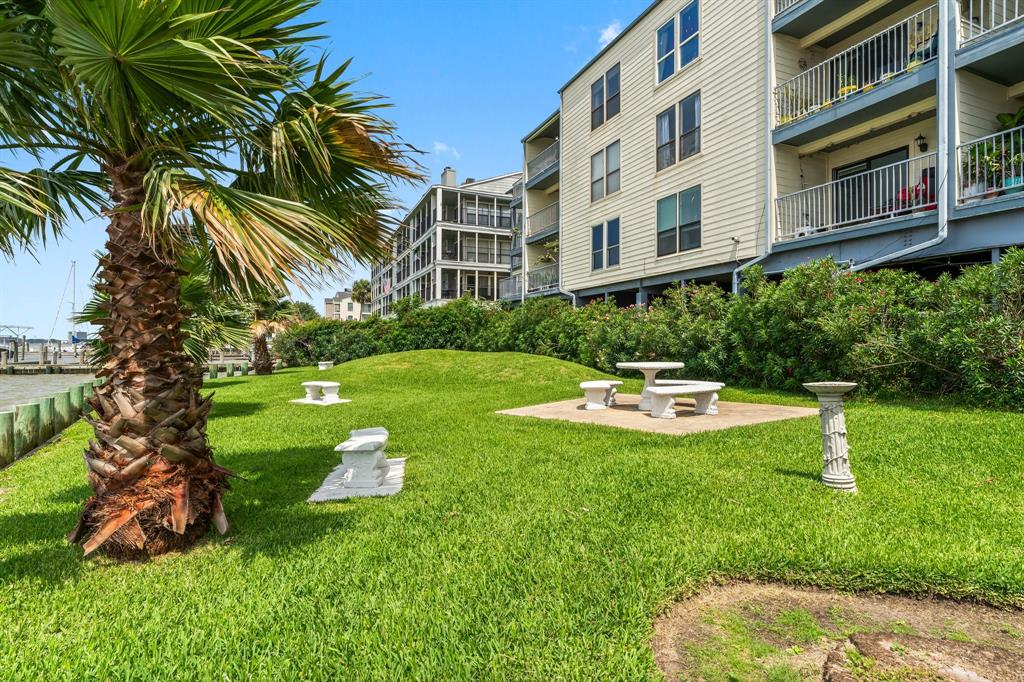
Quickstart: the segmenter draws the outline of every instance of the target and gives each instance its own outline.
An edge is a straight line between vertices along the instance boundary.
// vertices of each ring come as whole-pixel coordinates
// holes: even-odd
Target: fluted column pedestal
[[[843,396],[858,386],[855,382],[816,382],[802,384],[807,389],[818,396],[824,456],[824,466],[821,480],[828,487],[848,492],[857,492],[856,483],[850,468],[846,426],[845,421]]]

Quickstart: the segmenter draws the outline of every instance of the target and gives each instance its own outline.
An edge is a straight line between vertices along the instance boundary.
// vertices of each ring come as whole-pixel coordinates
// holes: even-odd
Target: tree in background
[[[294,311],[300,321],[304,322],[318,319],[321,317],[313,305],[304,301],[298,301],[293,303]]]
[[[250,327],[253,347],[253,367],[255,374],[262,375],[272,374],[273,369],[273,361],[269,350],[268,337],[284,331],[302,320],[295,304],[289,301],[272,298],[265,298],[255,304],[253,320]]]
[[[305,0],[0,0],[0,146],[30,159],[53,158],[53,165],[22,171],[0,167],[0,251],[9,256],[62,234],[70,217],[103,214],[109,221],[97,288],[104,296],[100,336],[110,355],[97,374],[106,380],[92,399],[95,435],[84,455],[93,492],[69,538],[90,553],[100,548],[116,558],[159,553],[190,546],[213,525],[224,534],[228,527],[222,501],[230,473],[215,463],[205,430],[213,398],[200,396],[201,378],[185,350],[187,310],[182,307],[182,254],[198,251],[211,261],[211,285],[242,293],[286,290],[289,284],[320,286],[350,260],[366,264],[387,254],[393,181],[422,179],[391,124],[380,117],[380,98],[356,94],[342,67],[332,72],[305,58],[302,49],[314,25],[300,19],[316,2]]]
[[[365,279],[360,279],[353,282],[352,289],[352,300],[363,305],[371,303],[371,285],[369,281]]]

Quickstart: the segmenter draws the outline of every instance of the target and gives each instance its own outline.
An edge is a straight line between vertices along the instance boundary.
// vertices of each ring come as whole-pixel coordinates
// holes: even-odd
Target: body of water
[[[48,374],[26,375],[12,375],[0,374],[0,411],[12,410],[15,405],[33,401],[67,390],[74,385],[89,381],[94,377],[86,374]]]

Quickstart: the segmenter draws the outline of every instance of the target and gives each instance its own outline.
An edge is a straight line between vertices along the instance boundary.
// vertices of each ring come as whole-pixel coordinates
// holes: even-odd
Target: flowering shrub
[[[381,353],[428,348],[523,352],[553,356],[614,373],[616,362],[632,360],[683,360],[687,366],[680,376],[795,390],[805,381],[836,379],[856,380],[869,393],[911,395],[957,394],[974,403],[1019,407],[1024,405],[1024,250],[1010,249],[998,265],[969,267],[955,278],[944,274],[933,282],[897,269],[853,274],[827,259],[789,270],[779,282],[770,281],[756,265],[746,272],[743,296],[733,296],[712,285],[673,287],[648,308],[601,302],[576,309],[556,299],[532,299],[511,310],[465,298],[440,307],[425,307],[415,299],[398,302],[393,318],[353,322],[320,320],[295,327],[275,339],[275,350],[291,365],[308,365],[327,358],[336,362]]]

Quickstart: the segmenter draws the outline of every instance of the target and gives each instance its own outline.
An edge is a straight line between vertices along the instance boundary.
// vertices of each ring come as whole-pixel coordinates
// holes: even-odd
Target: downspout
[[[955,75],[952,63],[953,54],[958,40],[957,22],[958,12],[953,0],[939,0],[939,11],[940,49],[939,53],[937,107],[938,139],[937,165],[938,183],[938,229],[935,237],[920,243],[878,258],[852,265],[850,269],[855,272],[868,269],[941,244],[948,238],[948,224],[951,207],[956,198],[950,190],[950,171],[957,168],[958,161],[955,157],[957,134],[958,110],[958,99],[953,82]]]
[[[740,275],[746,269],[768,258],[772,252],[774,217],[774,146],[772,140],[772,133],[774,121],[773,112],[773,99],[775,70],[772,25],[773,0],[765,0],[765,32],[764,36],[765,62],[765,81],[766,86],[765,103],[765,178],[764,213],[765,219],[765,250],[763,254],[737,267],[732,273],[732,292],[737,295],[740,290]]]

